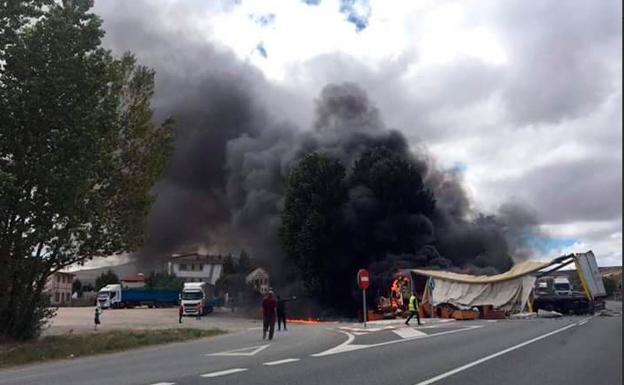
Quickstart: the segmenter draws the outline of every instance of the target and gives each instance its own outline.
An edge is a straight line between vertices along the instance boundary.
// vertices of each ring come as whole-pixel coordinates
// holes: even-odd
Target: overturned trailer
[[[405,277],[410,277],[411,289],[421,294],[423,304],[437,306],[443,304],[449,304],[458,309],[489,308],[498,309],[508,313],[515,313],[525,311],[537,311],[538,309],[555,310],[565,313],[590,313],[604,303],[602,298],[606,295],[593,252],[573,254],[560,257],[550,261],[527,261],[517,264],[505,273],[488,276],[477,276],[446,271],[415,269],[402,270],[399,275]],[[535,282],[537,278],[562,268],[575,262],[577,273],[583,289],[583,293],[566,296],[535,296]]]

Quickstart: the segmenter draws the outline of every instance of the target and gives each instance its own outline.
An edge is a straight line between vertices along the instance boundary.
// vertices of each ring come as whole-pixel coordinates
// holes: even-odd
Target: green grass
[[[70,335],[48,336],[29,342],[0,345],[0,367],[13,366],[58,359],[74,358],[98,354],[115,352],[153,345],[190,340],[218,335],[226,332],[216,329],[208,330],[185,328],[175,329],[128,331],[110,331],[79,335]]]

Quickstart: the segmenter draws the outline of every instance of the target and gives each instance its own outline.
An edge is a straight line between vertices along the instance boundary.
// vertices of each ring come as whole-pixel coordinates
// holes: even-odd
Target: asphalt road
[[[71,360],[0,371],[0,385],[66,384],[101,385],[269,384],[385,384],[402,385],[451,384],[622,384],[622,318],[594,316],[551,319],[440,322],[434,319],[421,327],[405,327],[398,323],[369,324],[366,329],[356,324],[292,325],[288,332],[280,332],[273,341],[262,341],[259,330],[253,329],[214,338],[123,353]]]

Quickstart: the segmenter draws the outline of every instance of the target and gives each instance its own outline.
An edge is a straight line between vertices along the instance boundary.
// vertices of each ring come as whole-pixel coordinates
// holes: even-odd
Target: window
[[[179,266],[179,270],[181,271],[185,271],[187,269],[187,265],[185,264],[180,264]]]
[[[60,276],[58,275],[56,275],[56,282],[59,283],[60,281]]]
[[[55,298],[55,302],[59,302],[59,294],[60,293],[56,292],[54,298]],[[57,279],[58,281],[58,277],[57,275]]]
[[[199,264],[198,266],[198,270],[203,271],[203,264]]]

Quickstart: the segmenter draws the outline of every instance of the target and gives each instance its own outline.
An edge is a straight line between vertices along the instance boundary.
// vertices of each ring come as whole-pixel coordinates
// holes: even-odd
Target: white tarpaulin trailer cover
[[[429,277],[429,284],[426,285],[423,302],[429,302],[433,304],[449,303],[461,308],[467,308],[475,306],[489,305],[509,311],[520,311],[524,309],[535,283],[536,278],[535,273],[549,266],[555,266],[553,270],[559,269],[567,264],[575,262],[578,275],[589,300],[605,295],[605,291],[594,254],[589,250],[588,252],[564,256],[546,262],[540,261],[527,261],[517,264],[505,273],[489,276],[477,276],[444,271],[413,269],[409,271],[413,274]]]
[[[516,265],[506,272],[501,274],[489,276],[477,276],[443,271],[411,269],[412,274],[427,276],[434,280],[434,285],[427,285],[427,292],[422,302],[428,301],[434,304],[449,303],[461,308],[467,308],[475,306],[488,305],[511,311],[523,311],[530,294],[533,289],[536,277],[531,274],[551,265],[553,262],[526,261]],[[429,288],[433,286],[433,291]]]

